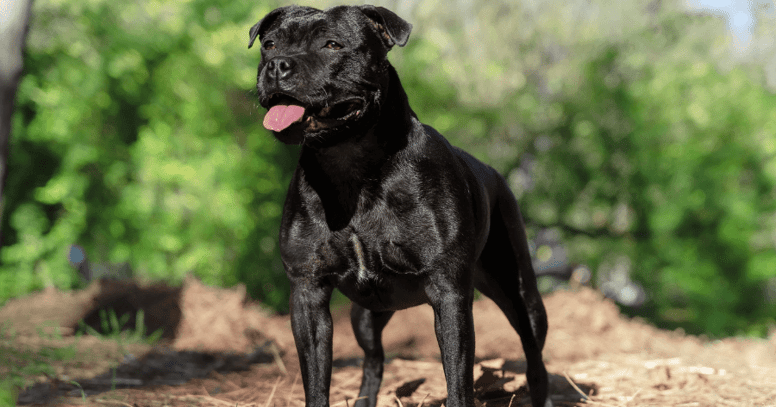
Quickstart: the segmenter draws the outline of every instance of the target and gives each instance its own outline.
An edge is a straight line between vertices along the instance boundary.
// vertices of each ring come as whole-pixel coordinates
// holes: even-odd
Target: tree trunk
[[[0,248],[2,244],[2,218],[4,210],[5,194],[4,186],[7,175],[8,148],[11,130],[11,120],[16,92],[21,77],[23,61],[22,52],[27,32],[32,0],[2,0],[5,4],[0,15]]]

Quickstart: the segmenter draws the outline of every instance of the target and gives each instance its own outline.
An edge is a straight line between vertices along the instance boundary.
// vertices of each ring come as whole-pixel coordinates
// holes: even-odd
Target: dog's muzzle
[[[267,104],[268,110],[263,122],[265,128],[276,132],[280,132],[298,123],[303,126],[302,131],[314,131],[337,126],[347,121],[362,117],[366,102],[360,98],[352,98],[332,103],[325,102],[320,106],[304,104],[300,100],[288,95],[278,93],[271,95]]]

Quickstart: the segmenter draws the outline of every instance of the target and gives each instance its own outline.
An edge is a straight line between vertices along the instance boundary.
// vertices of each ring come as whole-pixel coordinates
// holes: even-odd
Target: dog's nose
[[[294,65],[292,59],[284,57],[276,57],[269,61],[267,65],[267,76],[272,80],[282,80],[287,78],[292,75]]]

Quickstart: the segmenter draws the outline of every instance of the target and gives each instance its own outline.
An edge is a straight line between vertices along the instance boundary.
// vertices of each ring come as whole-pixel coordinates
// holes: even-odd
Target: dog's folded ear
[[[269,13],[252,27],[249,32],[249,43],[248,48],[251,48],[256,39],[265,33],[280,16],[291,11],[297,11],[301,9],[308,9],[310,8],[301,7],[294,5],[281,7],[274,10]]]
[[[381,31],[382,37],[386,42],[389,48],[395,45],[403,46],[407,43],[412,27],[412,25],[391,11],[383,7],[368,5],[357,6],[364,14],[374,22],[376,28]]]
[[[274,10],[268,14],[253,26],[251,28],[249,32],[249,43],[248,48],[250,49],[255,41],[262,33],[266,32],[269,26],[285,11],[284,8],[279,8]]]

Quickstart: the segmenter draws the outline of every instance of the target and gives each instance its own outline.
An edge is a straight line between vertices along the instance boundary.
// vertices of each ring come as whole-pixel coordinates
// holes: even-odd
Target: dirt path
[[[0,309],[0,350],[29,351],[69,349],[71,354],[19,394],[19,405],[168,406],[303,406],[304,399],[288,317],[269,314],[257,304],[246,303],[244,289],[215,289],[189,279],[182,289],[112,282],[95,283],[86,290],[67,293],[48,291],[11,301]],[[639,406],[776,406],[776,334],[768,340],[732,339],[710,342],[679,333],[663,331],[620,315],[615,305],[588,288],[559,292],[544,298],[551,322],[544,355],[551,378],[551,392],[555,405]],[[397,313],[386,328],[384,342],[388,358],[378,406],[442,406],[446,393],[430,307],[422,306]],[[492,301],[482,300],[475,302],[476,357],[475,388],[478,401],[488,407],[529,405],[524,375],[525,365],[518,337]],[[335,310],[334,369],[330,402],[334,406],[352,406],[360,384],[360,350],[355,343],[346,308]],[[95,310],[102,307],[128,311],[144,308],[144,320],[151,330],[162,329],[166,337],[154,347],[135,341],[73,336],[80,318],[99,328],[100,321]],[[20,365],[34,363],[26,357],[0,357],[0,380]]]

